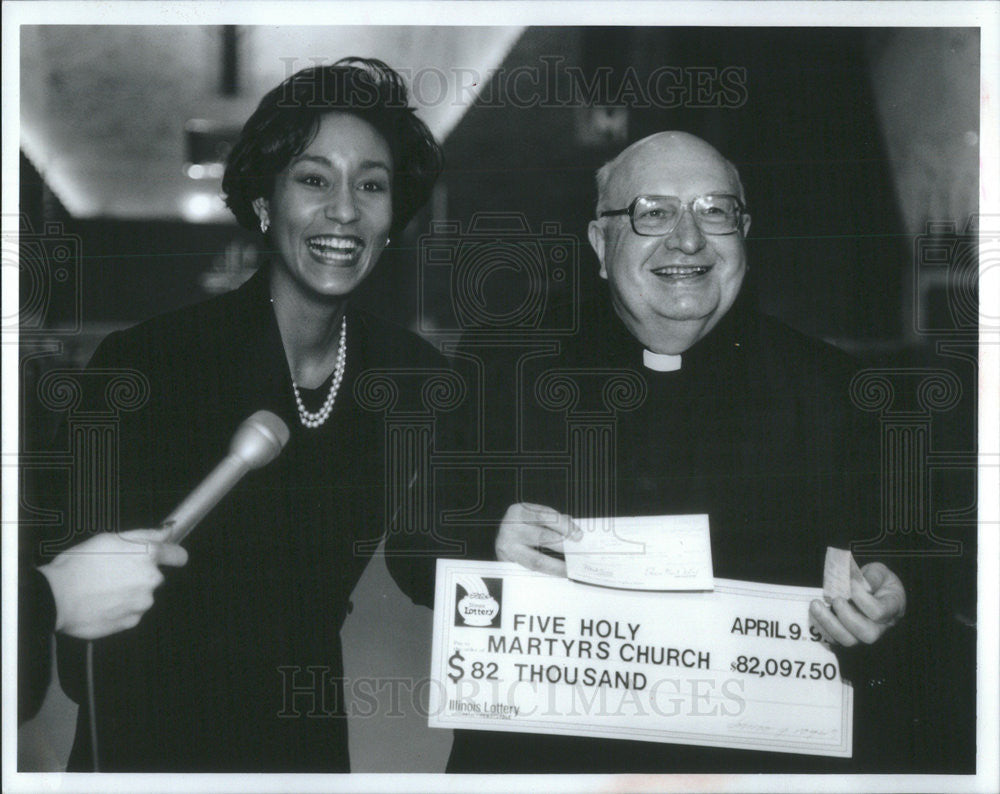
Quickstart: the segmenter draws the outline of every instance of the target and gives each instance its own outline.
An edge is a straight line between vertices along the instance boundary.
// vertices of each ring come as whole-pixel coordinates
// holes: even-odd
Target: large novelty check
[[[438,560],[431,674],[430,727],[564,734],[848,757],[852,754],[853,688],[841,680],[836,657],[809,627],[808,602],[823,595],[821,590],[716,579],[712,592],[643,592],[615,590],[535,573],[511,563]]]

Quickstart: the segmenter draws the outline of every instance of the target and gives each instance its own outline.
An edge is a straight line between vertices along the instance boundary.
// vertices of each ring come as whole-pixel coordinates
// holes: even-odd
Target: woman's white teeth
[[[654,269],[653,273],[657,275],[676,276],[686,276],[701,275],[709,271],[708,266],[668,266]]]
[[[361,244],[357,239],[329,236],[308,239],[307,243],[311,250],[322,256],[334,258],[349,258],[356,254],[361,248]]]

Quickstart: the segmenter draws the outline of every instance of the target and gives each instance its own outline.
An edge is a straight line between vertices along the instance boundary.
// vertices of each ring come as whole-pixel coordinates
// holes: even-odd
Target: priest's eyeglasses
[[[740,229],[746,208],[736,195],[717,193],[697,197],[685,203],[675,196],[640,195],[635,198],[627,208],[599,212],[599,217],[629,215],[634,233],[644,236],[660,236],[670,234],[678,225],[685,210],[690,211],[695,223],[702,233],[710,235],[722,235],[734,233]]]

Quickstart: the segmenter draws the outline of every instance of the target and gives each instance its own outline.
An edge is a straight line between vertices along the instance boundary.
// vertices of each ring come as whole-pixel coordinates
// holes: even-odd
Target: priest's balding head
[[[737,169],[707,142],[684,132],[661,132],[634,143],[597,171],[597,219],[589,223],[588,237],[600,263],[600,276],[609,282],[613,307],[633,336],[654,353],[675,355],[682,353],[710,332],[735,302],[746,272],[745,237],[751,223]]]

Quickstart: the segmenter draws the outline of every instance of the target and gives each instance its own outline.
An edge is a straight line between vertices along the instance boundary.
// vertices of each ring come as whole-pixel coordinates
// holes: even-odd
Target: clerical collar
[[[643,363],[646,368],[655,371],[664,372],[668,372],[680,370],[682,365],[682,355],[658,354],[644,348],[643,353]]]

